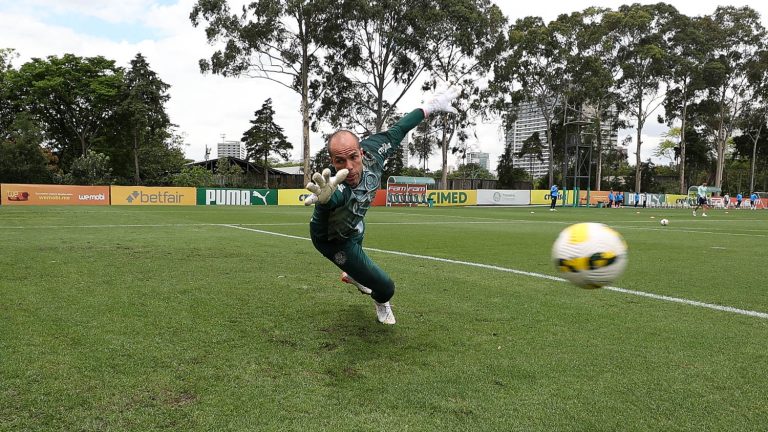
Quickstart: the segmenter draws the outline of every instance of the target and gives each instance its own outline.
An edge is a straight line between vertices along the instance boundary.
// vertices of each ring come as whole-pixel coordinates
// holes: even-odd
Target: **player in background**
[[[388,130],[368,137],[361,141],[353,132],[341,129],[330,136],[327,146],[332,164],[336,171],[335,176],[331,177],[331,169],[326,169],[322,173],[315,173],[307,188],[312,194],[304,200],[305,205],[315,205],[310,224],[310,233],[313,244],[318,251],[342,270],[342,281],[355,285],[359,291],[372,297],[379,322],[391,325],[396,323],[389,300],[394,296],[395,285],[390,276],[368,257],[362,246],[365,229],[364,218],[381,183],[385,159],[395,151],[407,133],[433,112],[456,112],[451,103],[459,95],[459,90],[453,87],[435,96],[422,107],[409,113]]]
[[[756,210],[757,208],[757,203],[759,199],[758,195],[754,192],[752,192],[750,196],[750,206],[751,210]]]
[[[730,198],[729,194],[725,193],[723,197],[724,201],[724,209],[728,209],[730,205]]]
[[[608,195],[608,201],[609,199],[608,208],[613,208],[614,204],[615,196],[613,190],[611,189]]]
[[[556,211],[555,207],[558,196],[559,191],[557,186],[558,185],[554,184],[551,186],[550,193],[551,203],[550,207],[550,211]]]
[[[693,211],[693,216],[697,216],[696,212],[699,208],[703,208],[702,214],[703,218],[707,216],[706,211],[708,207],[707,202],[707,195],[706,197],[707,189],[707,183],[705,180],[697,189],[697,204]]]
[[[740,193],[738,193],[736,197],[736,202],[735,209],[740,209],[743,198],[742,194]]]

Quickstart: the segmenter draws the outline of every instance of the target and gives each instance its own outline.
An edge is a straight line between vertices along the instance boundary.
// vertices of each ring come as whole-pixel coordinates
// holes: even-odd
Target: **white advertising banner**
[[[477,205],[526,205],[530,204],[530,190],[477,190]]]

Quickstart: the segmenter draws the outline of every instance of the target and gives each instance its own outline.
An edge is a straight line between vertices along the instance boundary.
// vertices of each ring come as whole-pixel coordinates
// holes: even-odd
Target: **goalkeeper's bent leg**
[[[371,297],[379,303],[385,303],[393,297],[395,289],[395,284],[387,274],[367,256],[362,247],[362,237],[350,239],[340,243],[323,241],[313,237],[313,243],[317,250],[360,284],[372,290]]]

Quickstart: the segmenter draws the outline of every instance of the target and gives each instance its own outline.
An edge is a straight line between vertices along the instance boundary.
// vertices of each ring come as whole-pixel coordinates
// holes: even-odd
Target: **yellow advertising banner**
[[[434,206],[472,206],[477,205],[477,190],[428,190],[426,193],[427,201],[431,200],[434,204]]]
[[[1,205],[104,205],[110,205],[110,186],[87,186],[53,185],[7,184],[0,185]]]
[[[674,194],[666,194],[665,197],[665,202],[669,204],[684,204],[688,202],[688,196],[686,195]]]
[[[277,202],[278,206],[283,205],[304,206],[304,199],[311,193],[305,189],[279,189],[278,191]]]
[[[196,188],[190,187],[150,187],[128,186],[111,186],[112,205],[164,205],[162,206],[196,205]]]
[[[550,194],[550,190],[531,190],[531,204],[550,204],[551,202]],[[559,200],[557,204],[560,204]]]

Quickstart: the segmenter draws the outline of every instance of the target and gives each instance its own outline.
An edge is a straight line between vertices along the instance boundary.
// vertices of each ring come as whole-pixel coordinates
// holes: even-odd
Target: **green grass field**
[[[340,272],[307,242],[310,209],[285,207],[18,208],[0,207],[0,430],[7,431],[406,431],[640,431],[765,430],[768,424],[768,295],[766,266],[768,211],[710,211],[710,218],[692,217],[688,210],[564,209],[551,213],[542,208],[373,208],[368,214],[366,240],[370,255],[396,280],[397,292],[392,303],[399,324],[392,327],[377,324],[371,300],[338,280]],[[563,227],[582,220],[608,223],[622,233],[630,247],[628,269],[613,287],[739,309],[727,311],[607,289],[585,290],[544,276],[558,276],[550,260],[550,246]],[[530,273],[524,274],[466,264],[483,264]],[[657,224],[660,217],[671,219],[668,228]]]

